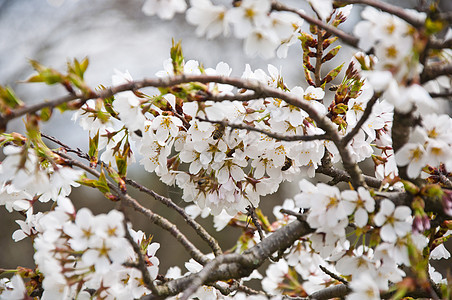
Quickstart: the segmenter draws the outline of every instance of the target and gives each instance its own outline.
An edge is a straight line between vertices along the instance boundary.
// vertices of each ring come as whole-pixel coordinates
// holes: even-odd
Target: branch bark
[[[303,12],[287,6],[283,4],[273,0],[272,5],[272,9],[278,11],[287,11],[296,14],[309,23],[317,26],[327,31],[341,39],[345,43],[355,48],[359,48],[358,44],[360,39],[343,31],[333,26],[326,24],[320,20],[314,18],[308,15]]]

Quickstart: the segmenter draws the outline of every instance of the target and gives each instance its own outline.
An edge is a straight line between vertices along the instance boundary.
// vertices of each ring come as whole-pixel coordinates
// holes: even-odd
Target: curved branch
[[[313,232],[313,231],[306,222],[301,222],[297,220],[279,229],[269,236],[265,238],[258,244],[249,249],[242,254],[227,254],[217,257],[209,263],[207,271],[203,271],[170,281],[158,287],[162,289],[163,296],[175,295],[193,286],[194,283],[201,284],[211,283],[220,280],[236,279],[249,276],[253,270],[257,269],[262,263],[276,251],[283,250],[289,247],[297,240],[303,236]],[[209,273],[207,277],[204,274]]]
[[[340,137],[334,124],[329,119],[322,115],[313,108],[308,101],[286,92],[269,86],[256,80],[246,80],[238,78],[225,77],[221,76],[195,75],[180,75],[178,76],[154,79],[144,79],[140,81],[134,81],[108,88],[97,93],[93,93],[88,98],[84,98],[83,101],[93,98],[107,98],[124,91],[134,91],[146,87],[167,87],[185,83],[193,82],[208,83],[213,82],[232,85],[235,87],[254,91],[260,96],[277,98],[283,100],[287,103],[302,109],[316,122],[317,126],[324,130],[337,147],[342,158],[344,167],[351,177],[352,184],[356,187],[365,185],[361,170],[353,159],[348,148],[341,147]],[[34,106],[26,108],[26,112],[21,109],[11,112],[17,117],[22,114],[34,112],[45,107],[54,107],[56,103],[64,103],[62,97],[53,101],[43,103],[39,106]],[[74,96],[67,97],[63,99],[68,102],[72,100]],[[12,119],[12,117],[3,116],[4,117]]]
[[[222,251],[217,241],[198,223],[185,212],[182,208],[177,205],[169,198],[164,197],[151,190],[146,187],[139,184],[135,181],[127,178],[126,177],[125,182],[130,185],[147,194],[148,194],[168,207],[173,209],[181,215],[184,219],[195,231],[204,241],[206,241],[213,251],[216,256],[221,255]],[[75,150],[66,145],[54,137],[41,133],[41,137],[42,136],[63,147],[65,151],[74,153],[81,158],[89,161],[90,159],[89,155],[83,152],[79,149]]]
[[[396,16],[405,21],[414,27],[419,28],[424,26],[424,20],[415,16],[408,11],[403,8],[399,6],[396,6],[386,2],[375,0],[336,0],[335,2],[342,4],[362,4],[374,7],[379,9],[383,11]]]
[[[335,182],[350,182],[351,178],[349,174],[345,171],[334,167],[326,167],[322,165],[321,165],[316,169],[316,173],[327,175],[331,177],[332,177]],[[377,189],[381,187],[382,181],[376,178],[370,176],[364,175],[363,176],[366,183],[369,187],[377,188]]]
[[[302,11],[289,7],[283,4],[273,0],[272,5],[272,9],[278,11],[286,11],[291,12],[296,14],[309,23],[317,26],[331,33],[339,38],[344,42],[353,47],[358,48],[359,39],[358,38],[343,31],[335,27],[325,23],[306,14]]]

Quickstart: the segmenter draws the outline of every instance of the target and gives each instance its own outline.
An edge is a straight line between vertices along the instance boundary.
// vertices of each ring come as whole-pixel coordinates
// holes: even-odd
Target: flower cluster
[[[95,216],[86,208],[82,208],[76,213],[69,199],[61,198],[56,209],[45,214],[39,220],[40,229],[34,240],[35,253],[34,258],[40,273],[44,276],[42,283],[44,291],[42,299],[60,299],[72,297],[80,298],[90,290],[97,297],[108,299],[115,299],[127,296],[139,297],[151,292],[143,286],[141,272],[132,267],[125,266],[136,261],[137,257],[129,242],[125,237],[125,230],[129,230],[134,242],[141,246],[146,257],[148,271],[152,280],[157,277],[159,261],[154,255],[160,244],[150,242],[144,238],[144,232],[124,228],[122,213],[112,209],[109,213]]]
[[[82,171],[73,169],[69,167],[58,165],[53,161],[40,159],[36,150],[25,146],[19,147],[11,145],[7,145],[2,149],[6,157],[0,166],[0,182],[1,186],[0,193],[0,205],[5,205],[6,209],[11,212],[12,210],[25,211],[29,209],[34,201],[38,200],[42,202],[46,202],[50,200],[56,201],[59,197],[65,197],[71,193],[71,186],[77,187],[80,185],[77,181],[83,173]]]
[[[190,0],[191,7],[186,11],[186,18],[189,23],[197,26],[196,33],[200,36],[205,36],[209,39],[214,38],[222,34],[226,36],[230,34],[230,26],[233,25],[234,29],[234,34],[236,38],[244,39],[244,50],[249,56],[259,55],[264,58],[270,58],[274,56],[276,50],[279,57],[286,57],[287,53],[288,47],[295,43],[302,24],[303,20],[296,15],[288,12],[271,11],[271,0],[246,0],[238,2],[235,7],[227,8],[222,5],[215,5],[209,0]],[[164,19],[168,19],[172,18],[175,12],[184,12],[186,8],[186,1],[170,1],[170,3],[164,3],[158,0],[147,0],[143,7],[143,12],[148,15],[157,15]]]
[[[444,164],[446,170],[452,170],[452,140],[449,133],[452,128],[452,121],[449,115],[427,114],[422,117],[422,126],[417,126],[412,130],[409,141],[396,153],[396,161],[399,166],[407,166],[407,175],[411,178],[417,178],[420,174],[422,169],[428,165],[434,168],[439,168],[441,164]]]
[[[357,190],[346,190],[341,192],[338,188],[319,183],[315,185],[303,179],[300,183],[301,193],[295,196],[294,200],[285,200],[292,203],[292,211],[296,211],[300,208],[307,209],[307,221],[311,228],[317,230],[312,235],[305,238],[311,242],[298,241],[284,256],[284,260],[270,266],[267,270],[267,276],[263,281],[263,288],[272,294],[287,293],[301,294],[300,289],[306,293],[310,294],[332,284],[334,280],[318,268],[320,264],[331,272],[352,277],[351,286],[354,292],[350,295],[350,299],[358,299],[362,293],[367,293],[367,299],[379,299],[380,291],[387,291],[390,284],[400,282],[405,274],[398,266],[404,265],[410,266],[407,247],[415,239],[419,240],[416,246],[420,252],[426,245],[426,238],[421,235],[411,234],[411,226],[412,220],[410,208],[405,206],[395,207],[391,201],[386,199],[380,200],[378,213],[375,209],[376,204],[374,199],[367,190],[361,187]],[[380,241],[376,247],[370,247],[363,244],[357,247],[356,243],[367,234],[375,237],[379,236]],[[350,222],[356,225],[356,242],[353,246],[346,237],[346,228]],[[278,212],[279,222],[285,222],[282,215]],[[293,272],[297,273],[302,279],[298,280]]]

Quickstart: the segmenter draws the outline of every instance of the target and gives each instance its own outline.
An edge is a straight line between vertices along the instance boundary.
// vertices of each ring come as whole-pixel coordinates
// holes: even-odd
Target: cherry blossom
[[[406,206],[401,206],[395,207],[394,203],[387,199],[383,199],[380,204],[380,209],[378,213],[374,216],[374,221],[377,226],[381,226],[380,235],[383,240],[389,242],[395,242],[398,237],[404,237],[407,233],[411,231],[411,222],[410,218],[411,214],[411,209]]]

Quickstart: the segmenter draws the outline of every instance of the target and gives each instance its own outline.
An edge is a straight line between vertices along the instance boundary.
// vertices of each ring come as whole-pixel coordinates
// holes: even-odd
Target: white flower
[[[399,149],[395,156],[396,161],[399,166],[404,166],[408,165],[407,170],[407,174],[409,178],[414,178],[418,177],[422,169],[427,163],[427,153],[422,144],[418,143],[406,143],[403,147]]]
[[[345,200],[344,205],[352,206],[348,209],[352,211],[356,210],[354,216],[354,221],[358,227],[363,227],[367,225],[368,219],[368,213],[374,212],[375,205],[375,201],[371,196],[368,190],[362,187],[358,187],[358,192],[350,190],[342,191],[341,196]]]
[[[237,38],[246,38],[256,26],[263,26],[268,24],[269,20],[267,16],[268,12],[270,11],[271,3],[269,0],[243,0],[239,7],[235,7],[229,10],[227,14],[227,20],[234,24],[234,32]]]
[[[357,278],[354,277],[350,284],[350,288],[354,291],[348,295],[347,294],[346,300],[380,300],[380,295],[379,290],[376,282],[371,275],[367,273],[363,273]]]
[[[146,0],[142,8],[143,13],[147,15],[152,16],[157,14],[161,19],[172,19],[175,13],[181,13],[185,11],[187,6],[185,0]]]
[[[434,249],[430,252],[430,259],[436,259],[434,260],[444,259],[448,259],[452,256],[451,255],[447,249],[445,248],[444,244],[440,244]]]
[[[33,214],[33,210],[32,208],[27,211],[27,219],[24,221],[20,220],[16,220],[16,223],[19,224],[20,228],[13,233],[12,238],[13,238],[15,242],[19,241],[27,237],[39,233],[37,232],[42,232],[42,229],[39,223],[40,218],[44,215],[43,213],[39,212],[37,214]]]
[[[318,13],[321,19],[325,20],[330,16],[333,11],[333,1],[331,0],[309,0],[309,2],[312,6],[316,13]]]
[[[284,280],[285,276],[289,271],[289,267],[287,263],[283,258],[277,262],[270,265],[266,272],[266,277],[262,281],[262,286],[265,291],[271,294],[281,294],[281,292],[278,288],[278,285]]]
[[[245,42],[244,46],[246,55],[253,56],[258,55],[265,59],[268,59],[274,57],[276,48],[279,46],[279,41],[275,33],[270,30],[262,28],[254,28],[248,35]]]
[[[179,130],[179,126],[182,126],[182,122],[179,118],[172,116],[165,116],[159,115],[153,120],[152,125],[152,129],[156,130],[155,135],[158,141],[161,142],[165,142],[169,136],[174,137],[178,135]]]
[[[186,14],[186,18],[188,22],[194,25],[197,25],[196,34],[200,36],[206,35],[207,39],[210,39],[216,37],[221,34],[228,35],[229,31],[229,26],[225,17],[226,13],[226,8],[223,6],[213,5],[210,0],[191,0],[191,7],[187,10]]]
[[[401,206],[395,207],[395,204],[391,201],[387,199],[383,199],[380,204],[380,210],[374,218],[375,225],[381,227],[380,231],[380,235],[383,241],[392,243],[396,241],[397,237],[403,237],[411,231],[411,209],[406,206]]]
[[[6,288],[3,292],[0,288],[0,300],[17,300],[28,299],[32,298],[28,295],[25,285],[21,276],[17,274],[15,275],[14,275],[6,286]]]

